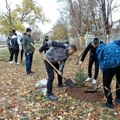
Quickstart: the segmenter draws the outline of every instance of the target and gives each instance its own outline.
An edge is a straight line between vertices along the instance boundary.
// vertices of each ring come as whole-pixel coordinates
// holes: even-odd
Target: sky
[[[49,19],[50,19],[51,22],[49,23],[43,23],[45,24],[39,23],[38,25],[40,29],[43,33],[46,33],[50,31],[56,22],[60,17],[59,10],[61,8],[61,4],[56,1],[58,0],[36,0],[38,3],[43,9],[45,16]],[[120,9],[116,11],[114,11],[112,17],[113,15],[113,21],[115,21],[119,19],[120,19]],[[5,6],[5,0],[0,0],[1,4],[0,5],[0,10],[4,11],[5,9],[4,10]],[[13,6],[14,8],[14,6],[17,2],[17,4],[22,0],[8,0]],[[120,0],[114,0],[114,3],[120,4]]]

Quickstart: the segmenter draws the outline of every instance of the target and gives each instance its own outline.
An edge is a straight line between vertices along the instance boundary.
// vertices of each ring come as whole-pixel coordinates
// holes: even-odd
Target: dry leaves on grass
[[[101,106],[101,102],[91,103],[82,100],[75,99],[69,96],[68,95],[65,88],[61,89],[57,89],[57,79],[54,80],[54,94],[58,96],[58,100],[56,101],[51,101],[38,90],[35,89],[35,85],[39,80],[47,78],[47,76],[44,65],[43,60],[39,57],[38,53],[35,53],[34,58],[33,67],[33,71],[35,71],[35,73],[29,76],[26,76],[24,63],[20,64],[22,65],[9,64],[4,61],[0,61],[0,84],[1,82],[0,91],[0,119],[13,120],[95,120],[106,119],[110,119],[114,118],[114,120],[118,120],[120,116],[120,109],[119,107],[117,108],[113,111],[112,112],[106,109],[102,109]],[[78,66],[75,66],[75,59],[71,59],[66,62],[65,69],[65,76],[67,77],[74,78],[74,75],[78,68]],[[87,68],[87,66],[84,67]]]

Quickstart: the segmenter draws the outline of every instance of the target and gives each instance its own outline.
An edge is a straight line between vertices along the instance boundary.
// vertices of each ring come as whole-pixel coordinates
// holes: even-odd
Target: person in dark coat
[[[14,33],[11,34],[13,34],[11,39],[12,49],[11,56],[11,60],[13,60],[13,57],[15,57],[15,60],[13,61],[8,62],[10,63],[14,63],[15,62],[17,64],[19,64],[18,59],[19,49],[19,45],[17,35],[14,31]]]
[[[89,81],[93,80],[92,81],[93,87],[93,89],[96,89],[97,87],[96,82],[98,77],[99,69],[99,65],[96,53],[96,50],[100,43],[101,45],[103,42],[104,41],[100,41],[98,38],[94,38],[87,46],[83,52],[80,63],[80,66],[82,64],[88,52],[90,51],[89,61],[88,68],[88,79],[87,77],[86,82]],[[92,80],[92,69],[93,64],[95,64],[95,72],[93,78]]]

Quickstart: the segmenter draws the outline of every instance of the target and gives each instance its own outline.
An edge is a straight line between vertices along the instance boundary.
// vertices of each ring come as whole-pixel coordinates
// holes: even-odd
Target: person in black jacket
[[[18,40],[17,35],[18,34],[14,33],[13,34],[11,42],[13,47],[13,55],[15,55],[15,63],[18,64],[19,64],[18,60],[19,48]]]
[[[80,66],[82,64],[89,50],[90,52],[89,62],[88,69],[88,79],[87,77],[86,82],[89,81],[93,80],[92,81],[92,83],[94,87],[95,90],[97,86],[96,85],[96,81],[98,77],[99,69],[99,65],[96,52],[96,48],[97,48],[99,44],[104,43],[97,38],[94,38],[88,45],[83,52],[80,63]],[[92,78],[92,67],[94,62],[95,64],[95,71],[93,79]]]
[[[44,45],[48,40],[49,42],[49,37],[47,36],[45,36],[45,38],[43,42]],[[49,50],[49,46],[44,49],[44,53],[45,53]]]

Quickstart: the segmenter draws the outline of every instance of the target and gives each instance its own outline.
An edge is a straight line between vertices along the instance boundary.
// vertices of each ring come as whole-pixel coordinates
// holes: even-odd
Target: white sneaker
[[[97,80],[93,79],[92,84],[96,84]]]
[[[7,63],[12,64],[14,63],[14,61],[10,61]]]
[[[17,62],[15,63],[18,65],[21,63]]]
[[[85,82],[91,81],[93,79],[89,77],[89,78],[86,79]]]

